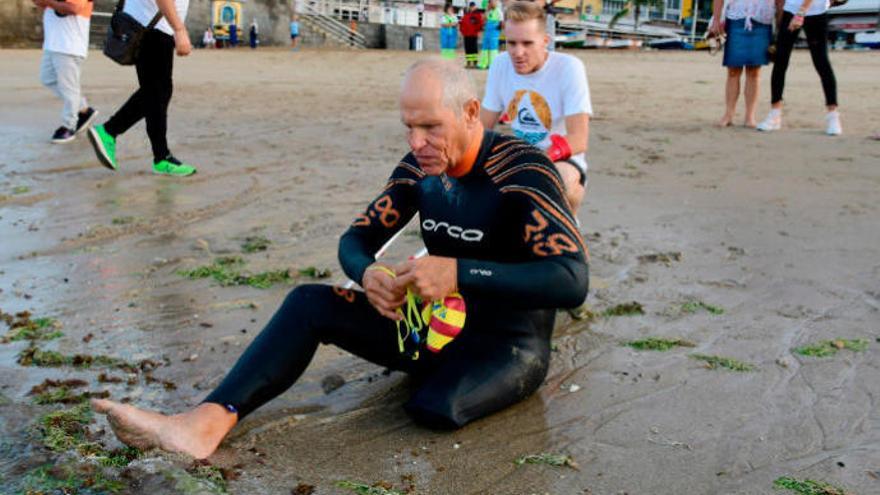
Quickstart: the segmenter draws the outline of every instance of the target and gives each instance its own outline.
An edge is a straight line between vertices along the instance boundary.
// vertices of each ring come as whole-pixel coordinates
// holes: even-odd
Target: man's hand
[[[799,13],[793,16],[788,27],[788,31],[795,31],[799,29],[803,26],[804,22],[804,18],[803,14]]]
[[[712,36],[717,37],[721,36],[725,34],[725,28],[723,23],[717,18],[713,18],[713,20],[709,31]]]
[[[391,270],[387,265],[380,263],[374,263],[365,271],[361,285],[364,289],[369,302],[381,315],[395,321],[403,319],[396,311],[404,303],[406,291],[406,285],[400,286],[396,283],[396,279],[387,272],[377,267],[381,267]]]
[[[457,291],[457,259],[430,255],[422,258],[411,260],[396,266],[397,277],[394,282],[404,288],[409,287],[425,301],[433,301],[441,299]]]
[[[190,54],[192,50],[192,45],[185,26],[174,30],[174,37],[177,56],[186,56]]]

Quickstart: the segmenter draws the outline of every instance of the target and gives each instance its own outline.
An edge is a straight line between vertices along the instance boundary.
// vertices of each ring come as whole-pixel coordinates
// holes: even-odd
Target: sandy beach
[[[844,136],[825,137],[821,86],[805,50],[794,53],[788,75],[784,130],[767,135],[742,127],[742,101],[735,128],[719,129],[725,76],[719,58],[703,53],[575,51],[587,66],[595,114],[591,123],[589,192],[578,217],[591,252],[591,320],[573,321],[560,312],[550,373],[537,394],[520,404],[451,433],[417,427],[401,408],[410,387],[406,377],[364,362],[334,348],[324,347],[298,384],[239,424],[207,466],[150,451],[126,467],[98,465],[81,452],[47,449],[45,414],[75,405],[41,404],[28,391],[47,380],[82,380],[71,392],[98,394],[171,413],[198,404],[228,370],[294,285],[314,281],[304,268],[330,269],[329,283],[344,282],[335,252],[339,235],[376,193],[407,148],[396,105],[401,74],[420,54],[388,51],[267,51],[199,51],[175,62],[175,86],[169,121],[169,143],[174,155],[199,167],[198,175],[182,180],[152,175],[150,148],[142,122],[118,140],[121,168],[116,174],[99,165],[85,136],[66,146],[48,144],[62,105],[38,81],[40,50],[0,50],[0,311],[50,318],[61,337],[0,342],[0,493],[23,493],[46,482],[44,465],[71,466],[86,480],[113,479],[119,493],[214,493],[269,494],[345,494],[340,481],[381,484],[403,493],[438,494],[674,495],[796,493],[773,487],[780,477],[824,481],[856,495],[880,494],[880,143],[867,137],[880,129],[879,58],[876,53],[832,52],[839,87]],[[135,73],[92,52],[82,70],[85,94],[105,120],[136,87]],[[181,273],[235,255],[247,273],[288,269],[291,279],[264,289],[182,277]],[[107,450],[119,448],[104,418],[94,417],[77,434]],[[81,357],[51,368],[23,358],[29,348]],[[514,463],[523,456],[544,453],[570,456],[576,467]],[[412,225],[388,256],[401,260],[422,246]],[[641,350],[624,344],[651,336],[682,341],[667,351]],[[749,372],[713,367],[693,355],[720,356],[754,367]],[[769,67],[762,73],[760,119],[769,107]],[[611,309],[634,301],[642,313],[616,316]],[[824,358],[795,351],[811,345],[834,351]],[[264,245],[244,250],[249,238]],[[486,73],[473,73],[481,87]]]

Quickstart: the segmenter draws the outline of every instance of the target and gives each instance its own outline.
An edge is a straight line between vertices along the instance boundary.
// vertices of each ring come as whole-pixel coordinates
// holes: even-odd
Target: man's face
[[[408,143],[418,163],[424,172],[429,175],[440,175],[459,162],[468,147],[468,123],[464,113],[458,116],[452,109],[446,107],[442,100],[443,93],[441,83],[431,76],[430,72],[422,70],[410,75],[403,87],[400,99],[401,121],[407,129]]]
[[[519,74],[529,74],[539,69],[546,59],[547,47],[549,43],[549,35],[545,32],[545,28],[536,18],[522,22],[506,22],[504,28],[507,50],[515,70]]]

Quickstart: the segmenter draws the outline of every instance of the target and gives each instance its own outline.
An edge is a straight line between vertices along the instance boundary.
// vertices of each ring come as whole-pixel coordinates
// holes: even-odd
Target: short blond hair
[[[504,13],[504,19],[508,22],[525,22],[531,20],[537,20],[539,25],[542,30],[546,30],[546,14],[544,8],[537,2],[532,1],[516,0],[509,4]]]

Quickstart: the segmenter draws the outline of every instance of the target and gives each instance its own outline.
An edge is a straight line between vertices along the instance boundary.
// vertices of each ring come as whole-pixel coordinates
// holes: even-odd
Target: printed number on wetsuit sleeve
[[[378,218],[382,225],[387,228],[391,228],[395,226],[400,218],[400,212],[393,208],[393,201],[390,195],[385,194],[374,202],[367,208],[366,212],[358,216],[352,225],[355,226],[371,226],[372,220]]]
[[[535,223],[527,223],[525,227],[524,236],[525,242],[530,245],[534,254],[544,257],[549,256],[557,256],[563,254],[564,252],[577,253],[579,249],[569,236],[563,233],[557,232],[548,235],[545,231],[549,224],[541,212],[536,209],[532,210],[532,219]]]

